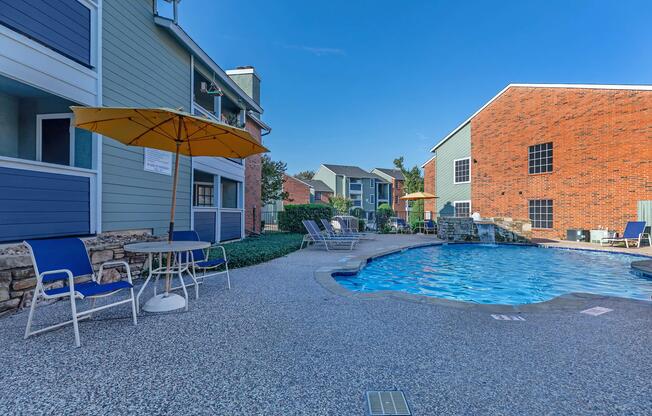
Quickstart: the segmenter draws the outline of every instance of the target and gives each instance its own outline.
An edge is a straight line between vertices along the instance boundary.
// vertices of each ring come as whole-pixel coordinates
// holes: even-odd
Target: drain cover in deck
[[[370,416],[382,416],[387,415],[410,416],[411,414],[403,392],[398,390],[392,391],[368,391],[366,394],[369,413]]]

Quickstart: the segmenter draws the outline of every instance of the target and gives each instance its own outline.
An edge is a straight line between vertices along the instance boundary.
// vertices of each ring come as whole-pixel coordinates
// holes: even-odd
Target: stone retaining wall
[[[477,226],[472,218],[442,217],[437,219],[438,225],[438,238],[451,241],[479,241]],[[496,242],[529,242],[532,234],[531,229],[531,224],[529,220],[518,220],[510,218],[497,218],[483,219],[483,222],[492,222],[495,226],[495,238]]]
[[[36,282],[36,278],[29,251],[23,244],[19,244],[7,246],[0,248],[0,317],[17,310],[30,306]],[[88,250],[93,267],[97,271],[102,263],[113,260],[120,260],[127,261],[131,267],[132,278],[139,278],[143,269],[147,256],[127,253],[123,249],[124,245],[129,243],[160,240],[162,238],[152,236],[149,232],[140,231],[136,232],[105,233],[95,237],[82,238]],[[103,273],[102,282],[108,282],[118,280],[123,277],[124,268],[106,268]],[[60,281],[51,284],[46,287],[61,287],[64,283]],[[89,280],[89,277],[79,278],[79,281]]]

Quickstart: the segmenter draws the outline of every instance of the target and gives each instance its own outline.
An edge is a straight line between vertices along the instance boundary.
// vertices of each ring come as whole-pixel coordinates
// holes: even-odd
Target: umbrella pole
[[[172,196],[172,200],[170,218],[169,228],[168,235],[168,242],[172,241],[174,229],[174,222],[176,203],[177,184],[178,180],[179,156],[179,148],[181,144],[177,143],[177,148],[175,156],[175,161],[173,181]],[[166,282],[165,291],[167,295],[171,288],[171,276],[170,271],[172,255],[172,252],[168,252],[167,257],[167,267]]]

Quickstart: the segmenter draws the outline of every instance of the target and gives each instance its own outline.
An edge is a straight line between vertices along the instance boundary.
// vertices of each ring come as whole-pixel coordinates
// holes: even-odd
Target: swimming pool
[[[353,291],[370,292],[389,290],[475,303],[516,305],[542,302],[564,294],[576,292],[649,300],[652,295],[652,279],[633,273],[630,263],[641,258],[625,254],[545,248],[533,246],[462,244],[448,244],[411,249],[374,259],[355,275],[333,274],[334,278],[344,287]]]

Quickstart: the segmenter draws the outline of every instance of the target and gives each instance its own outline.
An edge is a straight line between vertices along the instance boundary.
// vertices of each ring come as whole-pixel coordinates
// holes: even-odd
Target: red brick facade
[[[310,203],[310,186],[299,180],[293,177],[288,175],[284,175],[285,183],[284,181],[283,188],[284,192],[288,192],[289,195],[287,200],[283,201],[283,205],[294,204],[306,204]]]
[[[430,193],[436,196],[436,183],[435,179],[436,173],[436,159],[432,158],[423,166],[424,172],[424,192]],[[424,200],[424,212],[431,212],[431,218],[436,218],[436,199],[430,199],[428,200]]]
[[[626,222],[637,219],[637,200],[652,200],[652,91],[600,89],[511,87],[471,120],[472,192],[473,211],[479,211],[483,217],[497,216],[501,217],[528,218],[528,199],[553,199],[553,229],[534,229],[534,237],[564,238],[567,229],[591,229],[601,226],[622,232]],[[548,142],[553,143],[553,167],[551,173],[528,174],[528,146]],[[435,176],[426,165],[426,191],[430,191]]]
[[[405,194],[404,187],[404,180],[400,180],[392,177],[392,194],[393,198],[392,205],[392,209],[396,212],[406,212],[406,201],[399,198]]]
[[[317,193],[316,191],[315,196],[314,204],[315,203],[319,203],[328,204],[331,197],[333,197],[333,193],[331,192],[321,192]]]
[[[261,216],[261,155],[255,155],[245,158],[245,193],[244,197],[245,221],[245,229],[247,234],[253,232],[257,233],[260,232]],[[245,129],[251,133],[253,137],[262,142],[261,130],[260,126],[248,118],[246,122]]]

